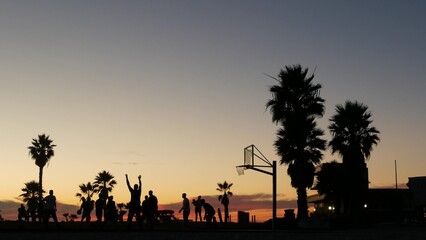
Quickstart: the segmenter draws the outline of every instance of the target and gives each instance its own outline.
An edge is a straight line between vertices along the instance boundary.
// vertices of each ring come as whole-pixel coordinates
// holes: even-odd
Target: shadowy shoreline
[[[116,225],[110,225],[100,228],[94,223],[61,223],[59,230],[54,224],[50,224],[46,230],[42,224],[35,224],[29,223],[25,226],[17,222],[0,222],[0,239],[21,239],[42,240],[59,239],[63,240],[88,239],[94,240],[99,239],[124,239],[128,240],[137,239],[183,239],[188,240],[195,239],[200,240],[204,239],[209,240],[226,239],[263,240],[275,239],[310,240],[314,239],[319,240],[355,239],[372,240],[407,239],[411,240],[424,239],[426,235],[426,224],[413,224],[409,225],[395,224],[385,224],[362,228],[350,229],[286,229],[272,230],[264,224],[251,224],[243,226],[233,223],[225,225],[218,225],[214,228],[201,223],[191,223],[188,228],[179,223],[167,224],[159,224],[153,229],[140,229],[134,224],[129,230],[127,223],[120,223]]]

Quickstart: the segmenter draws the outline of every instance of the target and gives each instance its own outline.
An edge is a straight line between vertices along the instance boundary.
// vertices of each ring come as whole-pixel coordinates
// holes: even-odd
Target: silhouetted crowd
[[[153,227],[155,223],[163,219],[172,220],[174,211],[170,210],[158,210],[158,200],[151,189],[141,203],[142,184],[140,174],[138,177],[138,183],[132,187],[126,174],[126,181],[130,194],[130,202],[125,206],[128,210],[127,221],[130,229],[134,218],[138,226],[142,229],[144,226]],[[80,207],[77,211],[77,215],[81,215],[81,222],[91,222],[91,215],[94,209],[97,221],[102,227],[108,224],[117,224],[117,222],[122,221],[126,211],[121,210],[122,205],[118,210],[113,196],[108,196],[108,191],[101,191],[96,201],[92,200],[90,196],[85,197],[81,197],[81,203]],[[49,190],[49,195],[42,199],[34,197],[30,198],[27,202],[28,210],[22,203],[18,211],[18,222],[44,222],[46,227],[51,217],[58,228],[58,222],[56,214],[56,198],[53,194],[53,190]],[[216,222],[215,209],[200,196],[192,200],[195,210],[195,222],[202,222],[204,219],[208,224]],[[179,212],[183,211],[184,225],[187,226],[191,209],[189,200],[186,196],[186,192],[182,194],[183,200],[182,207]],[[202,209],[204,209],[204,217],[202,217]],[[68,222],[68,212],[65,216]],[[73,214],[70,214],[75,216],[70,219],[78,218]]]

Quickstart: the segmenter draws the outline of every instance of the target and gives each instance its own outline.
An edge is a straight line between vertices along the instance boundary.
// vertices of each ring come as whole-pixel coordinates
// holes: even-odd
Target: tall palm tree
[[[43,196],[42,190],[43,186],[42,184],[43,174],[43,169],[46,164],[48,164],[50,159],[54,156],[54,152],[53,148],[57,146],[56,145],[51,143],[54,141],[49,138],[49,135],[41,134],[43,135],[38,135],[38,139],[32,139],[32,145],[28,147],[29,151],[29,154],[34,161],[35,159],[35,163],[39,168],[39,182],[40,188],[39,198],[40,202]]]
[[[328,143],[333,153],[337,153],[342,156],[343,162],[345,164],[350,164],[359,165],[365,163],[365,160],[369,158],[374,145],[377,145],[380,140],[378,135],[380,132],[374,127],[370,126],[372,114],[368,110],[368,106],[358,102],[346,101],[345,105],[336,105],[336,114],[331,117],[330,122],[329,129],[332,135],[332,140]]]
[[[333,139],[328,143],[333,153],[337,153],[342,157],[345,173],[349,179],[346,183],[351,190],[347,192],[346,201],[350,211],[355,214],[360,213],[364,204],[366,192],[368,188],[368,172],[365,162],[370,156],[374,145],[377,145],[380,140],[378,134],[380,133],[375,127],[371,126],[372,121],[371,119],[372,115],[367,106],[356,101],[346,101],[344,105],[336,105],[336,114],[330,118],[330,122],[329,129]]]
[[[83,184],[85,183],[79,185],[80,192],[76,193],[76,197],[80,197],[78,198],[82,199],[82,197],[85,197],[85,199],[91,199],[93,195],[95,192],[95,188],[93,186],[89,181],[87,184]]]
[[[312,187],[314,181],[315,165],[319,164],[322,158],[322,151],[326,146],[326,141],[322,139],[323,131],[317,127],[316,118],[324,116],[324,100],[320,96],[321,85],[313,83],[314,74],[308,76],[308,68],[303,68],[299,65],[287,66],[281,70],[277,78],[273,78],[279,83],[269,88],[273,98],[267,102],[266,106],[270,111],[272,115],[272,121],[281,126],[277,133],[277,139],[274,144],[278,155],[281,157],[280,164],[285,164],[289,166],[287,172],[291,179],[291,185],[297,190],[298,200],[298,219],[302,219],[308,216],[307,197],[307,189]]]
[[[110,173],[109,172],[104,170],[104,171],[98,173],[98,174],[95,178],[95,180],[93,186],[95,190],[96,193],[100,193],[100,195],[103,199],[107,199],[109,194],[109,192],[111,192],[117,182],[114,180],[114,176]]]
[[[228,222],[229,214],[229,196],[230,198],[233,194],[230,190],[230,189],[233,185],[233,183],[229,183],[226,181],[222,182],[224,183],[217,183],[218,187],[219,188],[215,189],[223,194],[219,195],[218,199],[224,207],[225,221],[226,224]]]

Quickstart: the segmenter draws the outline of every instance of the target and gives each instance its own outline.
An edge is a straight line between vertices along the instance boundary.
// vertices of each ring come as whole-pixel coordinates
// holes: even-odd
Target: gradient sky
[[[408,177],[426,175],[425,146],[426,90],[426,1],[194,1],[19,1],[0,1],[0,134],[0,159],[0,201],[15,200],[25,182],[38,179],[38,169],[28,155],[27,148],[38,134],[48,133],[57,145],[55,155],[44,172],[44,189],[53,189],[59,201],[69,204],[79,204],[75,196],[79,184],[92,181],[98,172],[106,170],[114,174],[118,183],[113,192],[117,202],[126,202],[130,199],[124,176],[127,172],[133,185],[142,174],[144,195],[151,188],[163,204],[173,204],[181,201],[181,193],[186,192],[188,196],[217,195],[216,184],[225,180],[234,183],[232,190],[235,195],[271,194],[271,177],[248,170],[244,176],[238,176],[235,166],[243,163],[243,148],[254,143],[269,160],[278,160],[273,147],[277,127],[271,121],[271,115],[264,107],[270,97],[269,87],[276,82],[264,74],[276,76],[285,65],[300,64],[315,72],[315,82],[323,85],[321,95],[326,101],[326,114],[319,122],[329,140],[328,123],[336,104],[342,104],[347,100],[357,100],[367,105],[373,114],[373,125],[381,131],[379,144],[373,151],[368,163],[371,187],[394,186],[394,160],[398,165],[398,180],[400,184],[408,183]],[[296,195],[286,174],[287,166],[279,166],[278,191],[281,200],[294,200]],[[340,160],[338,156],[326,151],[323,161]],[[231,210],[239,210],[231,202]]]

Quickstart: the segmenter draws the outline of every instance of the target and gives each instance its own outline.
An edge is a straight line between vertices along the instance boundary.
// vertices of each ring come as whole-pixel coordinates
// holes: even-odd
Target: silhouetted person
[[[49,190],[49,195],[44,198],[43,201],[44,205],[45,221],[46,226],[47,226],[50,219],[50,217],[52,217],[57,227],[58,227],[58,222],[56,212],[57,211],[56,204],[56,198],[53,194],[53,190]]]
[[[206,222],[210,224],[212,221],[216,212],[215,211],[213,207],[208,203],[206,203],[204,199],[201,200],[204,211],[205,213],[204,218],[206,221]]]
[[[182,196],[183,200],[181,210],[180,208],[179,213],[183,211],[183,215],[184,223],[185,227],[188,223],[188,219],[190,212],[190,204],[189,200],[186,196],[186,193],[183,193]]]
[[[118,217],[116,205],[114,199],[113,201],[113,196],[109,196],[108,199],[106,206],[105,218],[105,222],[108,223],[108,222],[117,223]]]
[[[24,222],[22,221],[28,222],[29,218],[28,217],[28,213],[26,209],[25,208],[24,204],[21,204],[20,208],[18,208],[18,221],[20,222]]]
[[[142,208],[141,221],[141,225],[142,223],[143,225],[144,221],[148,221],[149,212],[150,212],[149,208],[149,204],[148,197],[149,196],[145,195],[144,200],[142,203]]]
[[[134,184],[134,185],[133,189],[130,185],[130,183],[128,179],[128,175],[126,173],[126,182],[131,195],[131,199],[129,205],[129,206],[128,220],[129,226],[129,228],[132,221],[134,215],[138,223],[140,227],[141,226],[140,219],[140,208],[141,210],[140,204],[141,204],[140,200],[142,187],[141,180],[141,175],[138,176],[139,184],[140,185]]]
[[[81,206],[80,211],[82,211],[82,216],[81,221],[82,223],[85,219],[87,221],[85,222],[90,222],[91,218],[91,213],[94,207],[94,206],[93,202],[89,196],[87,200],[83,197],[82,198],[82,202]]]
[[[30,218],[31,216],[31,221],[34,222],[36,222],[37,213],[38,203],[37,197],[32,197],[28,200],[27,204],[28,206],[28,212]]]
[[[44,204],[44,199],[41,199],[41,201],[37,201],[37,205],[36,216],[38,216],[39,220],[39,222],[42,222],[43,221],[45,217]]]
[[[99,198],[96,200],[95,205],[96,210],[95,211],[97,219],[97,220],[99,223],[103,221],[102,220],[103,213],[106,207],[106,200],[101,197],[101,194],[99,194]]]
[[[152,190],[150,190],[149,193],[148,202],[149,210],[148,215],[148,219],[150,223],[150,224],[154,224],[156,219],[156,215],[158,210],[158,200],[156,196],[154,195]]]
[[[198,196],[197,200],[193,199],[192,202],[195,208],[195,220],[197,223],[199,217],[201,223],[202,221],[201,213],[202,207],[201,196]]]

